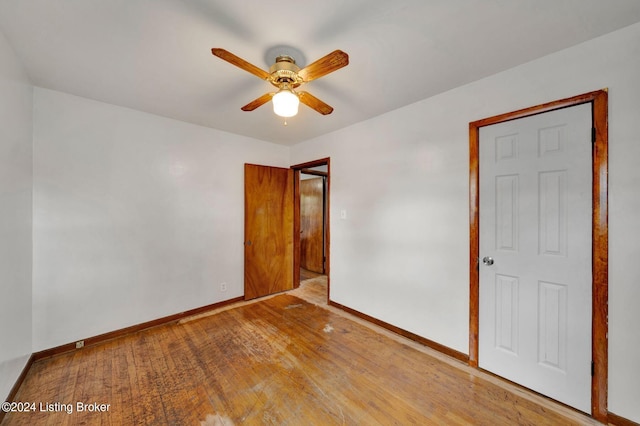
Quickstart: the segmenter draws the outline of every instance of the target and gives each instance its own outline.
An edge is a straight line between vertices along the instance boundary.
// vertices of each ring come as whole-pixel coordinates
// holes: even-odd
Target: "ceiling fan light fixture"
[[[299,99],[297,95],[292,90],[287,88],[283,88],[274,95],[272,99],[274,113],[282,117],[291,117],[295,116],[298,112],[299,103]]]

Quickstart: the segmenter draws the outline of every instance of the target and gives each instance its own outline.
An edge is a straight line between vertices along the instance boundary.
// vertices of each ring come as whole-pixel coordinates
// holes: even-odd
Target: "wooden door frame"
[[[300,223],[300,173],[304,169],[326,165],[327,169],[325,191],[325,197],[326,201],[324,216],[325,238],[325,274],[327,277],[327,284],[328,288],[327,297],[329,301],[330,277],[330,190],[330,157],[320,159],[291,166],[294,172],[294,241],[293,245],[294,273],[294,288],[298,288],[300,284]]]
[[[591,416],[600,421],[606,423],[608,418],[607,404],[608,396],[608,253],[608,90],[604,89],[483,119],[469,124],[470,174],[469,182],[470,212],[470,313],[469,336],[469,365],[478,368],[479,336],[479,142],[479,131],[481,127],[586,103],[592,103],[593,146],[592,151],[592,204],[592,355]]]

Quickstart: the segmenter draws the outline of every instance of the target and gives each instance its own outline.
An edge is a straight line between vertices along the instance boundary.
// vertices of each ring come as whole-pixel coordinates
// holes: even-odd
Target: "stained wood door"
[[[245,222],[244,267],[245,300],[293,289],[293,171],[289,169],[257,165],[245,164]]]
[[[301,251],[300,260],[301,267],[310,271],[318,273],[324,273],[324,178],[320,177],[318,178],[305,179],[300,181],[300,247]]]
[[[480,128],[480,293],[479,366],[483,368],[585,412],[590,412],[591,401],[592,321],[592,303],[591,246],[592,242],[591,105],[585,104]]]

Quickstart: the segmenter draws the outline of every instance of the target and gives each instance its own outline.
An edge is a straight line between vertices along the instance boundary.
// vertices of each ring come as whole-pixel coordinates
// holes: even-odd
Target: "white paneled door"
[[[480,128],[480,252],[479,366],[485,369],[589,414],[591,409],[592,249],[592,147],[591,138],[592,116],[590,103]]]

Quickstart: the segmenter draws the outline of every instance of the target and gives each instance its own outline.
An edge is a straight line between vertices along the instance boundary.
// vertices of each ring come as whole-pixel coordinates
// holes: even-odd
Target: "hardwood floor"
[[[592,419],[510,385],[463,364],[363,322],[326,305],[326,280],[312,280],[295,291],[188,318],[176,324],[159,327],[34,363],[16,397],[16,401],[42,403],[52,410],[27,413],[8,413],[1,425],[79,424],[130,425],[146,424],[197,425],[361,425],[392,424],[515,425],[551,425],[598,424]],[[77,402],[104,404],[105,412],[77,411]]]
[[[327,276],[323,275],[317,275],[316,277],[307,279],[301,282],[299,288],[288,293],[308,301],[314,304],[327,305],[328,294],[327,293]]]
[[[308,270],[304,268],[300,268],[300,280],[301,282],[307,280],[320,277],[323,277],[324,275],[319,273]]]

